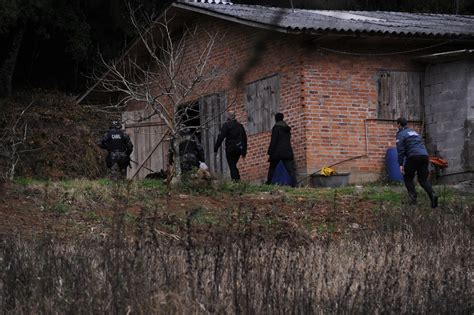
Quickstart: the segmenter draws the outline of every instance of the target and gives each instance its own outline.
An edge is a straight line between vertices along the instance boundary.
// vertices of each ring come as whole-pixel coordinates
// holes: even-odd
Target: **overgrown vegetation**
[[[125,185],[102,181],[31,182],[19,180],[19,184],[9,187],[19,195],[32,198],[58,220],[78,212],[85,214],[82,222],[76,216],[74,222],[90,232],[73,238],[59,238],[60,231],[52,232],[46,223],[42,233],[32,238],[27,235],[3,235],[1,243],[0,296],[0,309],[15,313],[68,313],[80,310],[85,313],[144,313],[148,314],[221,313],[470,313],[474,310],[470,252],[473,226],[473,205],[471,197],[458,195],[448,188],[444,189],[445,202],[440,209],[407,206],[396,187],[380,186],[349,187],[342,189],[286,189],[248,184],[224,184],[214,187],[215,194],[190,194],[180,186],[168,191],[157,181],[150,180],[134,183],[128,192]],[[363,229],[365,222],[358,221],[359,228],[344,216],[345,212],[362,210],[350,207],[352,202],[359,208],[365,203],[367,216],[375,223]],[[224,208],[219,204],[212,210],[209,205],[223,199],[227,202]],[[106,203],[113,210],[107,215],[102,211]],[[350,229],[352,233],[339,233],[341,229]],[[180,200],[174,204],[166,199]],[[103,226],[89,225],[100,222]]]
[[[83,177],[96,178],[104,175],[106,171],[103,154],[97,145],[97,141],[108,128],[112,118],[117,116],[117,113],[112,111],[106,112],[97,107],[78,106],[72,98],[58,92],[36,90],[38,91],[26,92],[7,98],[0,99],[0,106],[2,110],[0,117],[0,178],[12,179],[18,176],[25,177],[60,179]]]

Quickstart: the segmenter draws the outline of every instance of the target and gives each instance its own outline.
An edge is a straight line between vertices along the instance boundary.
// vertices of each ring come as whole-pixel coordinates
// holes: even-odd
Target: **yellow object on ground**
[[[329,176],[337,174],[335,173],[337,172],[333,169],[329,167],[323,167],[320,172],[320,174],[324,176]]]

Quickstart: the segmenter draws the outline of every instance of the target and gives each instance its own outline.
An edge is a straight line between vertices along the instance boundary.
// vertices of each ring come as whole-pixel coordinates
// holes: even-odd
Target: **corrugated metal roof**
[[[280,31],[312,33],[369,33],[381,35],[390,35],[414,37],[455,37],[474,38],[474,16],[393,12],[369,11],[341,11],[319,10],[289,9],[252,5],[220,4],[189,2],[184,3],[179,1],[174,6],[224,18],[259,27],[273,27]]]

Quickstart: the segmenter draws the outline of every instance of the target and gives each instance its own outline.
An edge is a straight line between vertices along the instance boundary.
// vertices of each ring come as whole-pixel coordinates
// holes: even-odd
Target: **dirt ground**
[[[371,229],[377,222],[376,203],[366,200],[362,196],[341,194],[336,196],[331,192],[313,195],[309,189],[294,190],[290,193],[277,189],[269,191],[238,194],[219,191],[202,193],[189,193],[173,191],[169,194],[158,194],[152,189],[143,188],[131,193],[139,196],[116,195],[104,200],[100,191],[89,190],[90,197],[86,197],[76,188],[65,190],[59,190],[46,184],[40,185],[22,185],[9,182],[2,185],[0,197],[0,235],[18,235],[30,237],[46,234],[64,239],[73,238],[94,238],[103,236],[112,230],[118,217],[122,218],[132,235],[141,224],[153,225],[160,234],[178,238],[182,237],[190,227],[197,237],[218,233],[240,233],[244,231],[250,231],[264,238],[268,237],[312,239],[326,236],[338,237],[348,233],[358,232]]]

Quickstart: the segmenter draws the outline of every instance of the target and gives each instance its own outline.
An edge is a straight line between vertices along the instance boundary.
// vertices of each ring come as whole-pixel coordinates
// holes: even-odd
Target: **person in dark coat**
[[[400,171],[403,175],[405,184],[410,198],[410,203],[416,204],[417,196],[414,180],[415,174],[417,175],[419,183],[428,195],[430,199],[432,208],[436,208],[438,205],[438,197],[433,190],[428,180],[428,175],[429,157],[421,136],[415,131],[407,127],[407,121],[404,117],[397,119],[398,131],[396,137],[396,142],[398,157],[398,162],[400,167]]]
[[[129,137],[125,132],[121,130],[121,124],[117,121],[113,121],[109,130],[104,135],[99,143],[99,147],[108,151],[108,154],[106,158],[106,163],[108,168],[111,169],[112,175],[112,179],[115,180],[119,179],[123,175],[125,174],[126,169],[130,164],[130,155],[133,150],[133,145]]]
[[[240,181],[240,175],[239,171],[237,167],[237,163],[241,155],[245,159],[247,151],[247,137],[246,132],[242,124],[237,121],[234,113],[228,111],[226,122],[222,126],[214,147],[214,153],[217,154],[218,150],[222,143],[225,138],[225,147],[226,157],[230,171],[232,180],[236,181]]]
[[[291,187],[296,187],[296,176],[293,151],[291,144],[291,127],[283,120],[285,116],[281,113],[275,113],[275,124],[272,129],[271,140],[268,151],[270,165],[269,166],[267,180],[266,184],[272,184],[272,181],[275,169],[281,160],[291,179]]]

